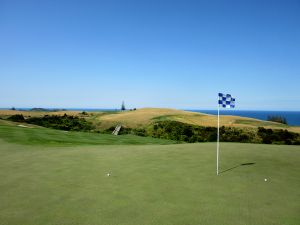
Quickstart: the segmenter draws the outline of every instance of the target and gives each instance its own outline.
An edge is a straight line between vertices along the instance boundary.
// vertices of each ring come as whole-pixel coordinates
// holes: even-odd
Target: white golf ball
[[[110,176],[110,173],[107,173],[107,176]]]
[[[264,181],[268,181],[267,180],[265,177]]]

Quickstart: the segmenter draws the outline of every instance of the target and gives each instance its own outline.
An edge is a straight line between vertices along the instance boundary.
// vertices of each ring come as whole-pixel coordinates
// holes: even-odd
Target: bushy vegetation
[[[15,122],[25,122],[25,119],[23,115],[21,114],[16,114],[11,116],[7,119],[12,121]]]
[[[217,127],[208,127],[192,125],[176,121],[163,120],[154,123],[145,128],[139,128],[131,129],[133,128],[122,127],[119,133],[120,135],[129,134],[172,140],[179,142],[186,142],[190,143],[201,142],[215,142],[217,139]],[[220,141],[225,142],[257,143],[272,144],[287,144],[300,145],[300,134],[281,129],[267,129],[260,127],[257,129],[246,128],[226,127],[222,126],[220,129]],[[41,126],[51,128],[69,131],[92,131],[96,129],[93,124],[80,117],[64,115],[64,116],[53,115],[51,116],[24,118],[24,116],[19,113],[8,118],[10,120],[16,122],[24,122]],[[116,127],[112,127],[102,132],[111,134]]]
[[[262,127],[259,127],[257,132],[260,137],[261,137],[262,141],[262,143],[269,144],[275,143],[282,144],[286,144],[290,145],[291,144],[295,144],[299,145],[300,143],[300,135],[296,133],[290,132],[286,130],[278,129],[279,130],[266,129]]]
[[[191,143],[198,142],[213,142],[217,140],[217,127],[207,127],[192,125],[187,124],[175,121],[166,121],[161,121],[154,124],[150,130],[151,136],[156,137],[174,140],[187,142]],[[259,143],[258,139],[253,130],[249,130],[237,128],[227,127],[222,126],[220,129],[220,141],[227,142],[236,142],[255,143]]]
[[[250,143],[261,143],[261,141],[255,129],[249,129],[243,128],[245,129],[240,128],[230,127],[226,127],[222,126],[221,128],[220,126],[220,141],[225,142],[231,142]]]
[[[268,121],[276,122],[284,124],[288,124],[286,118],[281,116],[268,116],[268,120],[267,118]]]
[[[70,116],[66,114],[62,116],[54,115],[50,116],[46,115],[43,117],[32,117],[25,119],[23,115],[22,114],[18,114],[10,117],[8,119],[15,122],[24,122],[50,128],[69,131],[90,131],[94,129],[94,127],[91,122],[86,121],[85,119],[74,116]]]
[[[199,142],[215,142],[217,139],[217,127],[206,127],[187,124],[175,121],[164,120],[155,123],[146,128],[133,129],[124,127],[122,127],[119,133],[120,135],[125,134],[132,134],[142,136],[148,136],[165,139],[174,140],[180,142],[186,142],[190,143]],[[220,129],[220,141],[225,142],[257,143],[274,144],[300,144],[300,135],[296,133],[290,132],[286,130],[274,129],[266,129],[262,127],[255,129],[240,128],[230,127],[226,127],[222,126]],[[105,132],[110,133],[116,128],[112,127]]]
[[[196,142],[204,142],[215,141],[217,136],[217,129],[213,127],[203,127],[191,125],[175,121],[159,121],[151,126],[149,130],[148,129],[149,134],[153,137],[169,139],[178,141],[189,142],[189,143]]]
[[[82,118],[81,118],[74,116],[69,116],[65,114],[64,116],[59,116],[55,115],[49,116],[45,115],[44,117],[34,117],[26,119],[27,124],[28,123],[35,124],[41,126],[57,129],[69,131],[89,131],[93,129],[94,129],[93,124],[89,122]]]

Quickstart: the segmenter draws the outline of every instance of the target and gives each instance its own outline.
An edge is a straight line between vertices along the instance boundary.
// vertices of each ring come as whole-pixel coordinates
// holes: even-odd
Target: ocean
[[[234,115],[238,116],[254,118],[262,120],[267,120],[268,116],[280,116],[286,118],[288,125],[296,126],[300,126],[300,111],[263,111],[233,110],[220,110],[220,115]],[[187,110],[185,111],[200,112],[210,114],[217,115],[217,110]]]

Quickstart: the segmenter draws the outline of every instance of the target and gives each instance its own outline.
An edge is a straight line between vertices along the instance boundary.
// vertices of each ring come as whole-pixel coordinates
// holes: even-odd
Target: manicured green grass
[[[58,130],[51,129],[40,127],[35,126],[30,128],[26,127],[20,127],[16,125],[18,124],[10,123],[12,124],[0,125],[0,137],[8,142],[14,143],[34,145],[44,145],[61,146],[84,145],[111,145],[134,144],[170,144],[175,143],[174,141],[159,139],[148,137],[140,137],[132,135],[124,135],[116,137],[116,136],[109,134],[104,134],[81,132],[69,132]],[[32,125],[25,124],[25,126],[30,126]]]
[[[300,146],[261,145],[251,144],[221,143],[221,175],[215,176],[215,143],[165,145],[106,145],[52,146],[51,142],[30,144],[29,140],[22,144],[9,143],[5,140],[13,141],[2,130],[0,137],[0,224],[6,225],[72,225],[76,224],[85,225],[155,225],[200,225],[245,225],[300,225]]]

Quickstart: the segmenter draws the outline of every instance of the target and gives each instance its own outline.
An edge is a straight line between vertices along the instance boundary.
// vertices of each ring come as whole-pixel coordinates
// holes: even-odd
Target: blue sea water
[[[286,118],[288,125],[296,126],[300,126],[300,111],[257,111],[237,110],[220,110],[220,115],[234,115],[238,116],[254,118],[262,120],[267,120],[268,116],[280,116]],[[217,115],[217,110],[188,110],[186,111],[200,112],[210,114]]]

